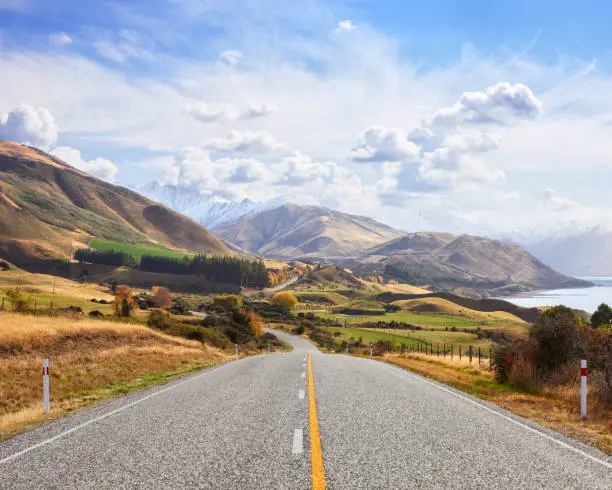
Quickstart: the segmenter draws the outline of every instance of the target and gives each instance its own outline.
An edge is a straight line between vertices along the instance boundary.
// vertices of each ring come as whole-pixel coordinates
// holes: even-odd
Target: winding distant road
[[[364,488],[489,488],[612,489],[612,461],[606,455],[454,390],[386,364],[368,359],[323,354],[306,340],[282,333],[275,334],[295,347],[290,353],[255,356],[215,367],[167,385],[136,393],[47,425],[0,444],[0,489],[68,488],[127,488],[296,489],[319,488],[341,489]]]

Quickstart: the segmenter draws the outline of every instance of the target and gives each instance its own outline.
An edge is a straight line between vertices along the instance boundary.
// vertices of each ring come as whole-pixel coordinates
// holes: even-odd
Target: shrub
[[[609,402],[612,402],[612,327],[608,325],[594,329],[587,327],[583,327],[579,328],[579,335],[581,339],[582,348],[586,359],[588,358],[589,368],[593,375],[591,378],[593,383],[600,395]]]
[[[591,323],[593,328],[598,328],[603,325],[607,325],[612,324],[612,308],[603,302],[593,314],[591,318]]]
[[[98,310],[93,310],[89,312],[88,316],[94,318],[99,318],[104,317],[104,314]]]
[[[264,334],[263,325],[263,321],[262,317],[257,314],[253,312],[249,312],[247,315],[249,319],[251,331],[255,337],[260,337]]]
[[[213,298],[213,304],[216,312],[218,307],[222,308],[226,311],[234,311],[239,309],[243,305],[243,301],[241,297],[236,295],[218,295]]]
[[[132,287],[125,285],[120,285],[116,287],[114,292],[115,296],[115,315],[121,317],[127,317],[131,316],[132,311],[134,307],[134,301],[132,295]]]
[[[17,288],[6,290],[4,293],[10,302],[14,311],[16,312],[23,313],[29,310],[32,302],[32,299],[30,295],[25,295],[17,286]]]
[[[537,344],[535,355],[536,367],[545,371],[550,371],[576,358],[579,351],[579,345],[578,328],[580,323],[576,315],[571,309],[564,306],[556,306],[539,314],[534,325],[530,329],[529,335]]]
[[[288,309],[294,308],[298,303],[298,301],[294,294],[287,292],[279,292],[274,295],[271,299],[271,303],[282,306]]]
[[[305,331],[305,327],[302,325],[300,325],[294,329],[293,330],[292,332],[296,335],[303,335]]]

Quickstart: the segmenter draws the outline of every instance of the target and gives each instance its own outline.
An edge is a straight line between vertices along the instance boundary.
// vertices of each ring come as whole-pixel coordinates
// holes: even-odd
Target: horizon
[[[6,76],[0,83],[0,139],[32,144],[95,176],[126,187],[143,186],[152,181],[192,189],[215,200],[264,202],[291,194],[291,202],[320,206],[373,219],[408,232],[428,230],[487,236],[528,237],[596,227],[607,231],[612,215],[606,184],[612,175],[606,149],[612,130],[612,100],[605,96],[610,85],[610,51],[605,48],[607,4],[585,8],[549,2],[533,6],[523,0],[511,6],[479,2],[467,8],[450,1],[408,8],[401,2],[326,2],[301,0],[290,5],[243,0],[235,3],[161,0],[124,5],[113,2],[83,2],[77,9],[65,0],[50,6],[38,0],[0,0],[0,63]]]

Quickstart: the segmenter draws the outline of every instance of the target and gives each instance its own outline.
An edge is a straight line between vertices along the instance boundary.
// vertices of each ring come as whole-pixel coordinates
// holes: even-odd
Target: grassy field
[[[321,327],[333,333],[338,332],[341,334],[339,339],[347,340],[351,338],[357,339],[361,337],[364,343],[374,343],[378,341],[392,341],[394,345],[399,347],[403,344],[410,345],[415,345],[423,343],[417,339],[395,334],[374,330],[359,329],[355,328],[333,327]]]
[[[479,327],[484,328],[493,325],[499,325],[505,323],[498,320],[474,320],[474,319],[442,314],[426,314],[401,311],[400,312],[390,313],[381,316],[349,315],[326,313],[317,314],[324,318],[334,319],[344,323],[345,321],[350,324],[356,324],[374,321],[384,321],[388,322],[392,321],[403,322],[425,327],[439,327],[443,329],[447,327],[468,328],[468,327],[475,328]]]
[[[193,256],[194,254],[164,248],[141,244],[129,244],[104,240],[95,238],[90,241],[89,245],[92,249],[107,251],[122,251],[131,255],[138,259],[140,259],[143,255],[165,257],[178,259],[182,259],[186,256]]]
[[[175,375],[182,374],[227,360],[231,355],[198,342],[163,334],[138,324],[13,314],[0,311],[0,424],[0,441],[40,420],[51,418],[110,396],[164,381]],[[51,413],[47,418],[42,412],[41,367],[43,357],[49,357],[51,370]]]
[[[86,284],[59,277],[43,274],[35,274],[17,270],[0,271],[0,307],[4,298],[4,309],[8,311],[11,307],[3,292],[9,289],[19,288],[25,295],[31,298],[31,308],[49,308],[52,302],[56,308],[63,308],[69,306],[79,306],[86,312],[96,309],[105,314],[111,313],[111,306],[98,304],[90,301],[91,299],[111,301],[114,299],[108,288],[94,284]]]
[[[366,329],[368,330],[410,337],[414,339],[418,339],[434,345],[439,344],[452,344],[455,352],[461,344],[463,352],[467,352],[470,345],[476,350],[481,347],[482,352],[488,356],[489,350],[495,343],[487,339],[480,339],[474,334],[463,332],[454,332],[442,330],[428,331],[423,330],[381,329]]]

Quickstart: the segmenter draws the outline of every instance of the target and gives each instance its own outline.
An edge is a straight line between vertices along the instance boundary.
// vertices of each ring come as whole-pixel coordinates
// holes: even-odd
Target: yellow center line
[[[312,362],[310,354],[308,356],[308,390],[309,412],[311,459],[312,485],[313,490],[326,490],[326,485],[319,429],[316,406],[314,380],[312,370]]]

